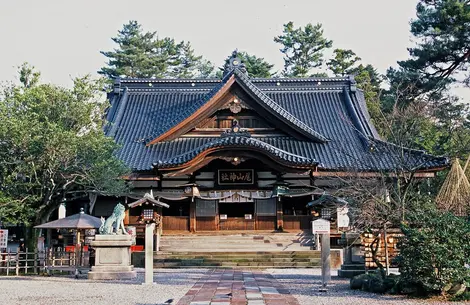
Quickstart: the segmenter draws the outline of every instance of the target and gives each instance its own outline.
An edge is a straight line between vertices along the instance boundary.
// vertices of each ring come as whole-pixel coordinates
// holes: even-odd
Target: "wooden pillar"
[[[190,204],[190,232],[196,232],[196,204],[193,198]]]
[[[220,223],[219,208],[219,200],[216,200],[215,203],[216,207],[215,205],[215,212],[216,210],[215,215],[216,213],[215,218],[215,227],[216,231],[220,230],[219,223]]]
[[[253,217],[254,223],[254,229],[256,230],[258,229],[258,225],[257,208],[257,204],[256,199],[253,199],[254,209]]]
[[[277,224],[277,228],[275,229],[279,229],[281,226],[283,229],[283,211],[281,198],[282,197],[278,196],[276,202],[276,212]]]
[[[126,211],[125,209],[125,214],[124,219],[123,221],[125,226],[128,226],[129,224],[129,211],[130,211],[128,208]]]

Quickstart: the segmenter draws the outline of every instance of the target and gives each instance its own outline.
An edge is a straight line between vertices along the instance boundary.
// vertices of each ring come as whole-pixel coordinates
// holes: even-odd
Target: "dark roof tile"
[[[390,171],[398,167],[429,169],[448,165],[448,159],[431,156],[418,151],[408,150],[407,159],[401,159],[401,149],[392,144],[381,141],[370,120],[361,90],[351,91],[347,78],[323,79],[314,78],[306,79],[249,79],[243,74],[235,72],[239,81],[246,85],[247,90],[252,90],[260,100],[293,125],[331,140],[326,142],[318,141],[299,140],[289,136],[236,139],[229,141],[243,141],[247,145],[259,145],[277,157],[290,162],[297,160],[311,160],[318,163],[319,168],[329,170]],[[182,120],[188,117],[216,93],[227,79],[221,80],[121,80],[121,88],[127,88],[118,95],[112,93],[110,99],[112,106],[108,113],[110,124],[105,130],[109,136],[113,136],[122,147],[118,153],[119,157],[134,170],[142,171],[152,169],[152,164],[160,162],[183,162],[187,156],[206,147],[223,143],[223,138],[181,138],[146,146],[148,140],[161,134]],[[345,94],[350,97],[352,103],[348,108]],[[356,112],[351,114],[351,105]],[[361,136],[358,126],[364,131]],[[364,136],[367,140],[367,145],[364,144]],[[150,81],[153,86],[147,86]],[[177,156],[181,159],[173,160]]]

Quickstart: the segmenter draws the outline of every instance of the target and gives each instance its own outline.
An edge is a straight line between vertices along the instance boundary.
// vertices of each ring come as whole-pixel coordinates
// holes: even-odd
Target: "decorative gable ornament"
[[[237,99],[233,99],[235,100],[231,102],[229,108],[231,112],[235,114],[239,113],[242,109],[242,107],[240,103]]]
[[[241,112],[244,109],[253,109],[250,107],[239,98],[236,96],[234,96],[233,100],[223,105],[220,109],[221,110],[227,109],[231,111],[233,114],[237,114]]]
[[[238,51],[237,49],[233,51],[230,60],[229,58],[229,62],[225,69],[223,74],[224,76],[228,74],[232,71],[237,68],[241,71],[245,73],[247,73],[246,67],[245,64],[243,64],[241,60],[238,56]]]
[[[241,129],[238,120],[234,119],[232,122],[232,124],[231,129],[229,129],[222,133],[221,136],[222,137],[236,136],[251,137],[251,135],[248,131]]]

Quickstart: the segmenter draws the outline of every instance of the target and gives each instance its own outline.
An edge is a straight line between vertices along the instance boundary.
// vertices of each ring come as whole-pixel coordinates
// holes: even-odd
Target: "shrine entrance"
[[[255,230],[255,219],[254,215],[255,211],[254,202],[219,202],[219,230]]]
[[[196,231],[224,231],[231,230],[235,231],[240,230],[274,230],[276,227],[276,198],[270,198],[256,199],[245,195],[250,192],[236,191],[228,191],[230,195],[217,199],[208,199],[196,198],[195,203]]]

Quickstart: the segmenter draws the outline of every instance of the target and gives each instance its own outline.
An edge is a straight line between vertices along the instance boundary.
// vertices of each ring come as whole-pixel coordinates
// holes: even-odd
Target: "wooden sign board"
[[[219,169],[218,172],[218,185],[250,185],[254,184],[254,169],[229,169],[231,170]]]
[[[312,221],[312,233],[315,234],[329,234],[330,232],[330,222],[324,219],[318,219],[314,221]]]
[[[8,230],[4,229],[0,229],[0,249],[6,249],[8,244]]]

